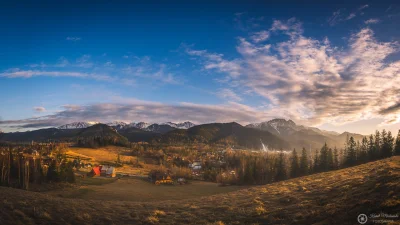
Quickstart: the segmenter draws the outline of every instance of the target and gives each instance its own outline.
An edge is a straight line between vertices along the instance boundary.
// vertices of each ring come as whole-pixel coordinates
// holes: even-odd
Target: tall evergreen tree
[[[315,152],[313,163],[313,170],[314,174],[315,172],[319,172],[320,166],[320,161],[319,152],[317,149]]]
[[[371,134],[369,138],[368,147],[368,158],[371,162],[372,161],[375,159],[375,147],[374,136]]]
[[[334,165],[334,160],[333,151],[330,147],[328,150],[327,157],[327,162],[328,170],[333,170],[335,168]]]
[[[334,169],[338,169],[340,165],[339,162],[339,153],[336,147],[337,146],[335,146],[333,154],[333,165]]]
[[[395,155],[400,155],[400,131],[399,129],[398,134],[396,140],[394,152]]]
[[[285,180],[287,177],[286,166],[284,154],[285,153],[281,152],[278,157],[277,159],[276,166],[276,173],[275,180],[278,181]]]
[[[294,149],[292,152],[291,162],[290,175],[291,178],[294,178],[299,176],[299,162],[296,150]]]
[[[353,137],[350,137],[349,142],[347,148],[346,165],[348,166],[352,166],[356,164],[356,142],[355,142]]]
[[[380,159],[385,157],[387,149],[386,150],[387,146],[386,145],[388,141],[387,138],[387,133],[385,129],[383,129],[381,133],[380,146],[379,157]]]
[[[326,143],[325,143],[323,147],[321,148],[320,155],[319,166],[320,170],[318,171],[327,171],[328,169],[328,147]]]
[[[374,153],[374,160],[378,159],[380,154],[381,146],[381,136],[379,131],[377,130],[375,134],[375,138]]]
[[[309,159],[307,154],[307,150],[303,147],[301,156],[300,161],[300,172],[299,172],[301,176],[307,175],[309,171],[309,167],[308,163]]]
[[[367,137],[364,136],[361,143],[360,150],[359,162],[362,163],[363,163],[367,162],[368,158],[368,141]]]
[[[382,135],[382,141],[381,154],[381,158],[385,158],[390,157],[393,155],[393,143],[394,139],[390,131],[388,131],[386,135]],[[382,134],[386,131],[384,130],[383,130]]]

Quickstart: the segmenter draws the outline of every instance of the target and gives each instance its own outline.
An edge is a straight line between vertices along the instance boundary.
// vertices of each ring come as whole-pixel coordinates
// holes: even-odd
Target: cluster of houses
[[[99,165],[101,166],[94,166],[91,171],[90,174],[92,176],[97,176],[112,177],[116,177],[116,171],[115,167],[111,166],[103,165]]]

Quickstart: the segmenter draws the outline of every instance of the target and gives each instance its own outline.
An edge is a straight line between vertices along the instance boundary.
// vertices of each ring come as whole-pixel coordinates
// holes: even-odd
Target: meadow
[[[200,181],[192,181],[188,184],[182,185],[163,185],[157,186],[142,178],[124,177],[120,179],[114,178],[97,177],[93,178],[88,177],[86,178],[77,178],[77,186],[68,187],[61,189],[45,192],[47,194],[53,196],[65,198],[70,198],[90,200],[98,200],[107,201],[111,200],[145,202],[153,202],[169,200],[173,200],[192,199],[244,189],[247,186],[220,186],[216,183]]]

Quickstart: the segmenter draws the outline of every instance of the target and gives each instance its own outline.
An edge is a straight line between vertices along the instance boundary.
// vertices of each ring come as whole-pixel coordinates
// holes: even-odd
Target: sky
[[[349,1],[342,3],[314,1],[186,1],[95,1],[36,1],[0,2],[0,129],[6,132],[30,130],[61,125],[76,121],[173,122],[191,121],[196,124],[234,121],[243,125],[279,118],[291,119],[299,124],[340,132],[348,131],[363,134],[373,133],[377,129],[386,129],[396,134],[400,127],[400,28],[400,4],[396,1]]]

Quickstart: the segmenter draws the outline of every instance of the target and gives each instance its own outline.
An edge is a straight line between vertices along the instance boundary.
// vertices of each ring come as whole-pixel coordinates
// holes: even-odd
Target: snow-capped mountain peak
[[[127,125],[128,127],[128,124],[124,122],[120,121],[113,121],[115,122],[110,122],[106,124],[111,127],[112,127],[117,130],[119,130],[125,128]]]
[[[58,129],[73,129],[86,128],[96,124],[98,124],[98,122],[74,122],[72,123],[63,125],[58,127]]]
[[[181,129],[188,129],[196,125],[190,122],[191,121],[188,121],[180,123],[166,122],[159,125],[168,125],[174,128]]]
[[[141,129],[145,129],[152,124],[144,122],[132,122],[134,123],[130,123],[129,126],[129,127],[133,127]]]

